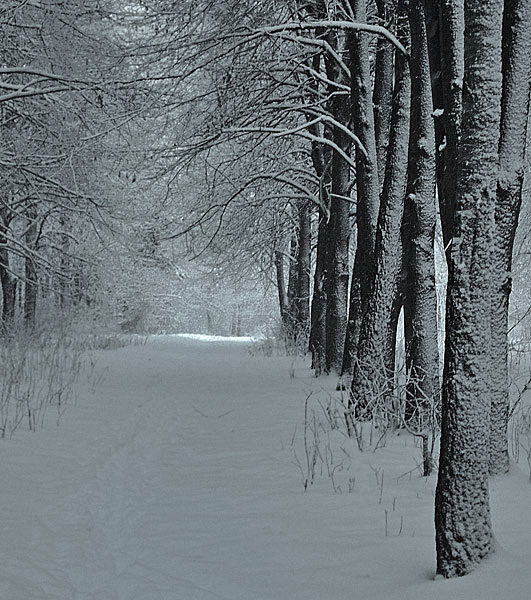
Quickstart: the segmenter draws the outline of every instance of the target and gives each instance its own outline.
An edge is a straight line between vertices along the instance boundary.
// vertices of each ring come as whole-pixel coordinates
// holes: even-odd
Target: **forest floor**
[[[34,433],[18,430],[13,438],[0,443],[0,515],[0,599],[5,600],[403,600],[478,599],[531,600],[531,488],[525,456],[508,476],[492,480],[492,515],[498,551],[470,576],[450,581],[434,580],[435,561],[433,511],[435,476],[424,478],[419,473],[420,452],[409,434],[387,436],[376,451],[358,452],[353,441],[328,428],[322,407],[334,393],[332,378],[313,379],[305,361],[250,353],[250,342],[154,335],[145,345],[96,352],[99,383],[93,388],[94,375],[78,384],[77,397],[56,428],[51,412],[44,428]],[[306,492],[302,483],[312,472],[314,477]]]

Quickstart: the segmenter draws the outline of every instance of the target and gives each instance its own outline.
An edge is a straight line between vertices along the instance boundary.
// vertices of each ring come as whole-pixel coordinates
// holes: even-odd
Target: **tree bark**
[[[283,253],[276,249],[274,255],[274,260],[276,276],[279,306],[282,324],[285,330],[287,324],[288,314],[288,297],[285,282]]]
[[[439,45],[442,91],[444,112],[442,117],[438,117],[444,128],[443,136],[438,147],[440,166],[438,180],[439,203],[444,244],[448,258],[450,250],[449,246],[452,236],[457,176],[457,170],[461,129],[464,59],[463,53],[464,43],[464,24],[462,16],[465,0],[439,0],[439,17],[438,21],[440,40]]]
[[[503,25],[502,64],[503,79],[499,151],[499,167],[495,219],[495,247],[493,272],[494,280],[492,300],[491,328],[492,332],[491,409],[489,468],[491,474],[506,473],[509,469],[509,458],[507,432],[509,409],[508,340],[507,341],[509,300],[511,289],[512,253],[522,198],[527,130],[529,110],[531,59],[531,0],[505,0]]]
[[[441,446],[435,508],[437,573],[449,577],[465,575],[493,550],[493,537],[490,518],[488,480],[488,455],[490,396],[491,336],[492,252],[498,156],[497,150],[500,122],[501,78],[500,60],[503,0],[466,0],[462,20],[467,33],[464,44],[464,77],[460,150],[458,156],[456,189],[451,247],[449,253],[449,269],[445,364],[443,382]]]
[[[356,147],[356,180],[357,202],[356,208],[357,240],[352,279],[348,321],[342,367],[342,373],[351,373],[353,366],[353,359],[356,354],[362,319],[366,309],[374,267],[374,257],[379,205],[379,186],[377,149],[375,133],[374,114],[371,95],[371,83],[369,57],[369,37],[361,32],[349,34],[349,48],[351,79],[351,103],[352,127],[365,149],[365,153]],[[366,0],[351,0],[353,15],[357,22],[366,22]],[[385,98],[380,98],[382,103],[380,107],[383,119]]]
[[[5,331],[9,332],[13,326],[16,310],[16,299],[17,281],[10,271],[10,259],[7,247],[7,240],[6,236],[9,226],[9,220],[6,209],[0,210],[0,279],[2,286],[3,299],[2,312],[2,324]]]
[[[408,188],[405,201],[403,234],[402,239],[405,250],[404,266],[406,277],[404,300],[404,319],[406,350],[406,368],[408,379],[406,394],[405,416],[406,422],[421,429],[428,424],[432,408],[439,396],[439,359],[437,329],[437,303],[435,281],[434,241],[436,218],[435,193],[435,146],[429,59],[423,2],[411,2],[409,10],[411,37],[411,56],[410,60],[412,85],[409,157],[408,172]]]
[[[351,390],[353,402],[359,417],[370,417],[376,397],[390,397],[393,385],[396,331],[393,326],[393,313],[400,290],[402,256],[400,235],[407,179],[408,148],[410,113],[410,76],[407,58],[397,53],[395,65],[396,70],[390,140],[384,184],[380,202],[375,252],[375,270],[366,312],[363,316]],[[398,36],[405,46],[409,46],[409,35],[407,23],[407,1],[399,0],[397,7]]]
[[[386,39],[379,37],[377,43],[377,49],[375,63],[373,98],[374,114],[374,125],[378,172],[378,180],[381,188],[384,182],[391,116],[391,110],[393,91],[394,67],[394,58],[395,48]],[[393,0],[376,0],[378,15],[382,25],[394,32],[395,7]]]
[[[320,376],[325,369],[326,341],[326,325],[327,287],[329,254],[328,249],[329,245],[328,241],[329,229],[328,225],[329,209],[329,197],[330,171],[329,166],[330,152],[322,142],[313,140],[311,153],[312,163],[316,174],[319,179],[319,202],[316,253],[314,277],[313,295],[311,305],[309,346],[312,358],[312,367],[315,371],[315,376]],[[317,78],[310,78],[311,102],[320,102],[320,84]],[[327,134],[321,124],[314,123],[309,126],[309,131],[317,138]],[[321,68],[321,53],[316,53],[312,59],[312,67],[315,72],[319,72]],[[316,37],[325,37],[325,30],[316,30]],[[308,115],[308,120],[312,122],[312,115]],[[318,15],[314,15],[316,19],[320,13],[318,10]],[[320,11],[324,8],[320,6]]]
[[[328,231],[327,216],[324,210],[320,206],[318,216],[318,234],[313,296],[311,310],[311,320],[310,349],[312,356],[312,366],[315,371],[315,376],[320,376],[325,369],[326,337],[326,306],[327,302],[326,289],[326,285],[328,262]]]
[[[303,200],[299,200],[297,205],[298,217],[298,245],[297,262],[296,266],[297,270],[297,285],[295,303],[295,316],[297,343],[298,347],[302,348],[306,351],[308,343],[308,337],[310,326],[310,266],[311,244],[311,215],[309,201]]]
[[[36,319],[37,289],[37,271],[34,258],[33,256],[25,256],[25,286],[24,309],[24,323],[27,330],[34,330]],[[37,248],[37,239],[38,235],[37,220],[37,211],[33,206],[27,210],[28,224],[25,236],[26,245],[30,250],[35,252]]]
[[[325,366],[326,372],[341,373],[347,321],[348,285],[349,271],[350,207],[350,165],[335,148],[332,152],[331,177],[330,212],[328,235],[329,246],[327,279],[326,330],[326,349]],[[348,126],[350,119],[350,99],[348,94],[332,89],[330,105],[334,119],[340,124]],[[350,136],[338,127],[333,127],[333,141],[346,155],[350,155],[351,143]],[[338,83],[346,84],[345,76],[336,63],[328,59],[327,71],[329,79]],[[332,42],[340,54],[345,54],[345,34],[338,34],[338,39]]]

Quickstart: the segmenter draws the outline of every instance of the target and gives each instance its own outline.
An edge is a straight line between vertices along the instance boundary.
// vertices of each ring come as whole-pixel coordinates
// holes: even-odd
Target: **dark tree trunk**
[[[349,203],[345,198],[349,193],[349,165],[335,150],[332,162],[332,190],[330,204],[329,243],[329,266],[327,282],[326,329],[326,372],[341,373],[347,320],[348,279],[349,275],[349,258],[348,253],[350,232]],[[343,132],[337,132],[336,143],[341,137],[342,149],[348,151],[350,143]]]
[[[328,225],[329,209],[329,194],[330,174],[329,163],[331,159],[330,152],[322,142],[314,140],[312,144],[311,158],[314,169],[319,181],[319,201],[316,250],[313,293],[311,306],[309,346],[312,358],[312,367],[315,371],[316,376],[320,376],[325,368],[326,342],[326,319],[328,264],[328,254],[329,245],[328,241],[329,229]],[[311,102],[320,102],[320,84],[318,78],[310,78],[310,88],[312,93]],[[310,132],[317,138],[321,137],[327,133],[320,124],[314,123],[309,127]],[[312,67],[315,72],[319,72],[321,65],[321,55],[317,52],[312,59]],[[316,31],[316,37],[324,37],[326,32],[320,29]],[[315,18],[322,16],[322,12],[317,11]],[[307,117],[312,122],[312,114]]]
[[[211,310],[207,308],[206,310],[207,326],[207,332],[211,334],[214,333],[214,328],[212,315]]]
[[[290,245],[288,269],[288,286],[287,291],[289,316],[293,321],[295,314],[295,306],[298,284],[298,270],[297,266],[298,244],[298,231],[296,230],[291,234]]]
[[[374,124],[377,158],[379,185],[383,185],[389,138],[389,132],[391,116],[391,108],[393,91],[394,69],[394,46],[388,42],[385,38],[379,37],[377,43],[377,50],[375,64],[373,99],[374,111]],[[394,0],[377,0],[378,16],[384,26],[391,31],[395,30],[394,21],[395,11]]]
[[[274,257],[275,268],[280,312],[283,328],[286,329],[288,322],[288,297],[285,283],[283,254],[280,250],[275,250]]]
[[[326,347],[325,368],[327,372],[341,373],[347,321],[348,286],[349,272],[350,207],[350,164],[335,148],[332,152],[331,177],[330,216],[328,234],[329,247],[326,286],[327,303],[326,308]],[[340,92],[334,87],[330,106],[334,118],[340,125],[348,126],[350,119],[350,101],[349,94]],[[350,156],[351,141],[350,136],[339,127],[333,127],[333,141],[343,154]],[[327,67],[328,76],[330,80],[344,85],[348,83],[344,74],[336,63],[329,59]],[[345,36],[341,33],[333,43],[340,54],[345,55]]]
[[[296,281],[297,285],[295,303],[295,323],[297,342],[297,346],[302,349],[306,350],[308,343],[308,338],[310,326],[310,268],[311,246],[311,215],[309,201],[300,200],[297,205],[298,217],[298,243],[297,262],[296,266],[297,270],[297,277]]]
[[[14,322],[16,310],[16,301],[17,281],[10,271],[10,259],[7,247],[7,240],[6,236],[9,226],[9,220],[6,210],[0,210],[0,279],[2,286],[3,299],[2,312],[2,324],[5,331],[9,331],[12,327]]]
[[[35,328],[36,315],[37,293],[38,288],[37,273],[34,256],[28,254],[25,258],[25,288],[24,311],[24,320],[25,326],[29,331]],[[37,248],[38,225],[37,220],[37,213],[35,208],[31,207],[28,211],[28,224],[25,236],[26,247],[33,252],[36,252]]]
[[[391,392],[394,379],[395,333],[392,316],[400,290],[402,255],[400,235],[407,179],[410,99],[410,77],[407,58],[397,53],[394,97],[388,157],[379,213],[375,255],[375,273],[369,297],[367,310],[363,318],[351,390],[353,402],[360,416],[370,416],[376,397],[388,396]],[[398,34],[403,44],[408,47],[407,2],[399,0],[397,10]]]
[[[491,332],[492,336],[492,361],[491,380],[492,384],[490,450],[490,474],[506,473],[509,469],[507,430],[509,410],[508,343],[507,339],[509,299],[511,288],[512,255],[515,235],[521,204],[529,107],[531,60],[531,0],[506,0],[504,10],[502,64],[503,79],[499,152],[499,168],[495,220],[495,249],[493,274],[494,280],[492,302]]]
[[[288,263],[287,307],[286,318],[284,331],[288,352],[294,352],[296,343],[296,302],[298,283],[298,270],[297,266],[298,244],[298,233],[297,228],[291,233]]]
[[[2,284],[3,296],[2,319],[4,328],[7,332],[11,329],[14,323],[15,315],[17,281],[3,265],[7,264],[3,261],[7,259],[7,253],[2,250],[0,253],[0,277]]]
[[[488,486],[491,341],[492,253],[498,160],[497,150],[500,122],[501,82],[500,56],[503,0],[467,0],[461,20],[467,32],[464,45],[464,69],[461,137],[457,168],[457,179],[449,267],[445,365],[443,381],[441,445],[435,509],[437,572],[445,577],[461,576],[471,571],[493,548]]]
[[[406,281],[404,299],[404,318],[406,349],[406,369],[408,377],[405,412],[406,422],[421,429],[428,424],[430,409],[435,403],[439,394],[439,360],[437,326],[437,303],[435,281],[434,241],[436,218],[435,191],[435,146],[429,61],[423,2],[411,2],[409,12],[411,39],[411,114],[408,177],[408,188],[405,201],[403,235]]]
[[[348,322],[342,368],[343,373],[351,373],[353,366],[353,360],[356,354],[362,319],[366,310],[370,287],[374,271],[374,256],[379,205],[379,190],[378,167],[374,120],[374,113],[371,95],[371,83],[369,57],[369,36],[364,33],[354,33],[349,35],[349,47],[351,78],[351,101],[352,127],[365,149],[365,153],[356,147],[356,179],[357,201],[356,210],[357,240],[352,279]],[[353,15],[357,22],[366,22],[366,0],[351,0]],[[384,115],[384,98],[379,98],[382,103],[379,107]]]
[[[440,211],[444,244],[448,259],[452,237],[456,188],[456,183],[462,111],[463,56],[464,24],[462,16],[463,12],[464,0],[438,0],[439,4],[438,26],[439,30],[439,37],[437,48],[440,64],[442,101],[443,115],[437,118],[438,128],[442,125],[443,131],[438,133],[438,186]],[[426,6],[432,4],[427,1]]]
[[[316,376],[319,376],[325,368],[326,332],[326,285],[328,262],[328,228],[326,211],[319,207],[319,213],[318,234],[313,296],[311,311],[311,324],[310,349],[312,356],[312,367],[314,368]]]

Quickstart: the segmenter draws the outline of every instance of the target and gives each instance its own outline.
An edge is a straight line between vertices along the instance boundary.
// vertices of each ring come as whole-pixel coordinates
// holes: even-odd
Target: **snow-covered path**
[[[117,599],[224,598],[224,581],[234,576],[229,567],[252,571],[256,566],[251,550],[240,543],[248,538],[252,546],[255,511],[263,509],[263,503],[253,501],[270,477],[273,486],[282,437],[262,427],[267,413],[268,428],[275,425],[270,412],[282,418],[272,404],[285,396],[288,373],[284,370],[279,379],[283,390],[276,389],[269,372],[262,377],[247,345],[219,343],[210,344],[171,337],[154,339],[147,345],[102,354],[100,362],[105,361],[106,373],[94,396],[82,398],[68,411],[58,430],[50,423],[35,435],[19,432],[14,440],[2,443],[2,480],[7,483],[0,498],[3,529],[0,544],[0,598],[54,600],[65,598]],[[244,579],[239,597],[248,598]]]
[[[0,600],[299,600],[361,600],[375,598],[505,598],[516,600],[531,599],[530,552],[521,557],[521,549],[531,545],[529,514],[523,513],[524,523],[504,513],[499,518],[501,538],[518,539],[513,549],[505,547],[489,570],[457,582],[431,582],[434,561],[432,516],[433,482],[416,477],[389,489],[379,501],[373,473],[364,465],[354,468],[360,492],[334,495],[327,484],[304,494],[290,448],[296,423],[300,423],[307,388],[317,385],[304,367],[289,377],[289,358],[252,358],[247,344],[223,342],[208,343],[168,336],[152,338],[147,345],[100,353],[99,362],[106,375],[93,394],[81,385],[78,403],[70,408],[58,429],[50,418],[45,429],[33,434],[18,432],[14,439],[1,444]],[[530,501],[524,477],[513,477],[509,495],[506,484],[498,493],[499,503],[510,504],[515,515]],[[369,460],[392,474],[395,453],[391,452]],[[389,511],[389,535],[383,535],[383,511]],[[400,536],[398,530],[396,506],[400,507]]]

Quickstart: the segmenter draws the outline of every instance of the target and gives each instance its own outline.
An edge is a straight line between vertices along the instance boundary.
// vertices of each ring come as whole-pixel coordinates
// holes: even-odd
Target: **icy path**
[[[504,548],[492,566],[458,582],[432,582],[434,560],[432,512],[434,482],[416,478],[387,484],[380,504],[372,471],[365,465],[352,466],[358,491],[351,494],[332,494],[328,482],[304,494],[290,448],[295,424],[300,423],[306,388],[318,385],[302,367],[294,380],[289,375],[290,361],[284,358],[252,358],[247,345],[158,337],[144,346],[100,353],[99,362],[107,372],[94,394],[81,387],[77,405],[70,408],[57,430],[50,419],[45,429],[33,434],[20,431],[13,440],[0,443],[1,461],[0,600],[273,600],[470,599],[531,599],[529,493],[525,478],[515,477],[499,486],[494,499],[502,507],[495,522]],[[362,459],[385,471],[388,480],[405,470],[394,450]],[[384,510],[389,513],[389,537],[383,534]]]

